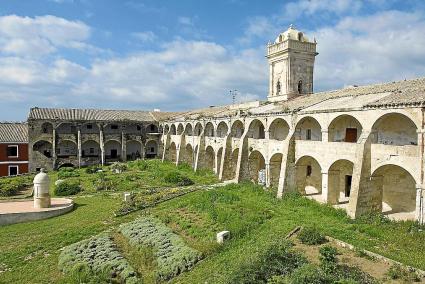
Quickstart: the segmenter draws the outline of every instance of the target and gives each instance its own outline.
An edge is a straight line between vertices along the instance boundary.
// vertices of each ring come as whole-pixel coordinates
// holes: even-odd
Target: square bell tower
[[[316,41],[311,41],[301,32],[297,30],[291,25],[288,30],[280,34],[276,39],[274,43],[269,43],[267,47],[267,57],[269,65],[269,88],[268,101],[274,102],[287,100],[296,96],[313,93],[313,76],[315,56],[319,54],[316,51]]]

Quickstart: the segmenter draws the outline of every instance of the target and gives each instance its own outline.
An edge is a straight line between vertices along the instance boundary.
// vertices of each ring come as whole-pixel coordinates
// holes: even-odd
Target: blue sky
[[[238,100],[265,99],[267,94],[267,63],[264,57],[266,44],[292,24],[318,42],[318,52],[315,69],[315,91],[335,89],[354,84],[369,84],[425,76],[425,5],[423,1],[347,0],[253,1],[232,0],[200,1],[135,1],[57,0],[17,1],[1,0],[0,5],[0,97],[3,102],[0,106],[0,120],[25,120],[30,107],[74,107],[120,109],[160,109],[166,111],[184,110],[200,107],[230,103],[229,89],[239,90]]]

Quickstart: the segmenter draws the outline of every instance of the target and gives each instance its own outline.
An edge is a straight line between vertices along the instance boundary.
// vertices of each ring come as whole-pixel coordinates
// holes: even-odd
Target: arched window
[[[278,80],[276,86],[276,94],[280,94],[281,90],[281,85],[280,80]]]
[[[303,32],[299,32],[298,35],[298,40],[301,41],[302,41],[303,34],[301,33]]]
[[[298,93],[301,94],[302,94],[302,80],[299,80],[298,85]]]

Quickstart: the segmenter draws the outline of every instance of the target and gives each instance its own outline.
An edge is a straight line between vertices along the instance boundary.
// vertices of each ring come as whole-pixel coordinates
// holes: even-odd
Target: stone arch
[[[224,164],[223,176],[223,180],[232,180],[236,178],[236,173],[238,160],[239,152],[239,148],[238,148],[233,151],[228,159],[225,159]]]
[[[402,219],[413,219],[416,206],[416,183],[414,178],[405,168],[391,164],[387,164],[376,169],[373,173],[371,177],[372,191],[374,196],[373,200],[378,203],[373,206],[385,214],[409,213],[410,217],[406,214],[405,216],[401,215]]]
[[[49,142],[44,140],[40,140],[34,143],[32,148],[34,152],[36,152],[48,158],[51,158],[53,154],[53,150],[52,143]]]
[[[222,137],[222,138],[227,136],[228,132],[228,126],[226,122],[222,121],[218,124],[217,129],[217,137]]]
[[[214,137],[214,126],[212,122],[208,122],[207,124],[206,122],[205,128],[205,132],[204,130],[205,136],[210,137]]]
[[[77,128],[74,124],[66,122],[62,122],[64,123],[60,123],[56,128],[56,133],[59,134],[77,134]]]
[[[269,127],[269,133],[270,139],[281,141],[285,140],[287,137],[289,133],[290,128],[289,125],[284,119],[280,118],[275,118],[272,122]]]
[[[170,135],[176,135],[177,133],[175,124],[172,124],[170,128]]]
[[[130,140],[126,142],[126,157],[128,161],[134,161],[134,160],[142,158],[143,149],[143,145],[141,141],[131,140]]]
[[[121,157],[121,149],[122,147],[120,142],[116,140],[111,140],[113,139],[109,140],[104,144],[105,154],[105,158],[108,160],[119,160]]]
[[[203,127],[201,123],[199,122],[197,122],[194,129],[194,135],[199,136],[202,134]]]
[[[100,129],[98,125],[96,123],[88,122],[81,125],[81,133],[84,134],[98,134],[100,133]]]
[[[147,125],[145,129],[145,132],[148,133],[158,133],[159,130],[158,129],[157,125],[156,125],[152,123],[148,125]]]
[[[166,124],[164,128],[164,130],[163,134],[165,135],[169,133],[170,129],[170,128],[168,124]]]
[[[44,122],[41,127],[41,132],[44,134],[48,134],[52,135],[53,133],[53,124],[49,122]]]
[[[208,146],[206,147],[205,156],[205,166],[206,168],[214,171],[215,167],[215,154],[214,150],[212,146]]]
[[[310,116],[306,116],[301,119],[297,124],[295,128],[296,132],[295,133],[295,138],[298,140],[304,140],[321,141],[322,139],[321,126],[319,122],[314,118]]]
[[[193,128],[191,124],[192,123],[188,123],[186,126],[185,131],[185,135],[189,136],[193,136]]]
[[[104,133],[107,134],[117,134],[121,133],[122,127],[123,126],[119,123],[109,123],[104,126]]]
[[[149,159],[156,158],[158,153],[158,143],[154,140],[150,140],[146,142],[145,149],[145,158]]]
[[[275,153],[270,159],[269,163],[270,165],[270,186],[273,187],[278,187],[279,181],[280,176],[281,166],[283,155],[282,153]]]
[[[265,184],[265,161],[264,157],[261,152],[257,151],[252,151],[250,154],[248,159],[249,161],[248,163],[249,177],[251,181],[257,184],[258,183]]]
[[[101,153],[100,147],[99,143],[93,140],[88,140],[81,144],[82,157],[84,158],[89,157],[96,157],[96,158],[100,157]]]
[[[322,169],[320,165],[317,160],[310,156],[303,156],[297,160],[295,164],[296,180],[296,186],[299,191],[303,194],[311,195],[321,193],[322,179]]]
[[[182,160],[186,163],[192,167],[194,166],[194,152],[193,148],[191,144],[187,144],[185,148],[184,155]]]
[[[333,119],[329,125],[328,130],[328,142],[349,142],[353,143],[357,142],[360,137],[363,128],[360,122],[354,117],[350,115],[343,114]]]
[[[376,120],[372,127],[372,143],[378,144],[399,145],[397,146],[410,145],[418,145],[418,140],[417,127],[415,123],[410,118],[403,114],[397,113],[387,113]]]
[[[231,129],[231,137],[236,138],[241,138],[244,132],[244,126],[242,122],[239,120],[237,120],[233,122]]]
[[[174,162],[178,161],[177,160],[177,148],[175,143],[173,141],[170,145],[169,150],[169,161]]]
[[[351,190],[351,186],[354,164],[353,162],[345,159],[341,159],[336,161],[329,167],[328,174],[328,186],[327,184],[328,191],[327,202],[331,204],[337,204],[343,202],[348,202],[350,196]]]
[[[78,149],[77,145],[74,141],[68,140],[63,140],[59,142],[56,147],[57,157],[60,158],[65,158],[73,156],[77,156]]]
[[[249,138],[260,139],[265,139],[265,129],[264,125],[260,120],[256,119],[252,120],[254,121],[251,121],[250,125],[249,125],[247,137]]]
[[[177,135],[179,135],[183,134],[184,130],[184,127],[182,123],[179,123],[177,129]]]

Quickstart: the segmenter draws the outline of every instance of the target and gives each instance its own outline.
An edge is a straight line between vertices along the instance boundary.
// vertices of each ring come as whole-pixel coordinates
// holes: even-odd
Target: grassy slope
[[[425,270],[425,264],[421,244],[425,243],[425,233],[408,233],[411,223],[389,224],[369,224],[348,220],[344,213],[303,198],[290,198],[280,201],[258,187],[250,185],[231,185],[220,189],[192,193],[161,204],[148,210],[160,218],[185,238],[189,245],[201,250],[207,257],[197,265],[193,271],[183,274],[173,281],[180,283],[216,283],[225,282],[226,278],[237,270],[240,264],[249,260],[256,252],[266,246],[272,238],[282,238],[293,228],[298,225],[315,225],[327,234],[344,240],[362,248],[371,250]],[[13,271],[0,273],[0,283],[30,283],[61,282],[65,281],[57,269],[57,257],[61,247],[94,235],[103,230],[134,219],[136,214],[118,218],[113,217],[113,212],[121,204],[118,199],[97,194],[92,197],[76,197],[78,207],[74,212],[52,219],[30,223],[7,226],[0,229],[0,269],[2,263],[7,264]],[[228,228],[234,238],[226,245],[219,247],[215,244],[215,233]],[[33,259],[24,259],[34,253]]]
[[[77,206],[73,212],[55,218],[34,222],[6,226],[0,228],[0,263],[6,264],[12,271],[0,273],[0,283],[45,283],[48,281],[56,282],[63,278],[57,268],[57,258],[60,252],[59,249],[65,246],[96,234],[110,227],[135,218],[131,215],[118,218],[113,217],[113,211],[117,209],[120,204],[120,200],[112,197],[98,195],[91,197],[80,197],[75,199]]]
[[[225,188],[219,189],[214,193],[210,192],[197,192],[184,197],[161,205],[155,209],[154,213],[167,222],[184,236],[189,243],[195,247],[213,245],[215,233],[223,229],[229,229],[235,237],[229,244],[222,247],[218,253],[212,255],[195,267],[193,271],[186,273],[174,280],[179,283],[218,283],[222,282],[237,269],[240,264],[246,261],[258,250],[265,246],[273,238],[282,238],[297,225],[307,225],[316,226],[327,234],[353,244],[360,248],[367,249],[384,255],[391,258],[422,269],[425,269],[425,259],[423,255],[422,246],[425,241],[425,234],[420,232],[410,233],[412,222],[400,223],[379,223],[373,224],[347,219],[345,213],[303,198],[289,198],[281,202],[277,201],[274,197],[253,186],[233,186],[230,190]],[[185,214],[181,214],[181,208],[185,208]],[[203,215],[203,221],[198,219]]]

